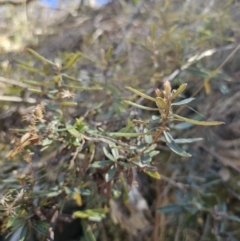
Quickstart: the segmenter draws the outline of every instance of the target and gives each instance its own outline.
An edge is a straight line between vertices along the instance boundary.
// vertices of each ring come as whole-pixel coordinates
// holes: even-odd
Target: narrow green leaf
[[[116,173],[116,169],[115,165],[112,165],[108,171],[105,175],[105,181],[107,182],[111,181],[114,177]]]
[[[117,163],[122,166],[125,167],[133,167],[136,166],[132,163],[128,162],[118,161]]]
[[[22,228],[21,233],[19,239],[19,241],[25,241],[23,240],[27,239],[28,231],[28,226],[26,223]]]
[[[131,137],[135,137],[147,135],[151,135],[153,133],[123,133],[117,132],[113,132],[108,134],[111,136],[120,137],[127,137],[125,138]]]
[[[75,106],[76,106],[79,104],[75,102],[65,101],[66,102],[61,102],[61,106],[72,106],[70,107]]]
[[[155,102],[156,100],[156,99],[141,92],[135,89],[128,86],[126,88],[131,91],[140,96],[144,98]]]
[[[62,87],[64,87],[72,89],[77,89],[87,91],[100,90],[104,89],[102,87],[98,86],[86,87],[82,86],[70,85],[63,84]]]
[[[159,154],[161,152],[159,151],[151,151],[149,154],[151,158]]]
[[[187,104],[194,100],[196,98],[188,98],[181,101],[170,104],[173,106],[177,106]]]
[[[77,53],[72,56],[71,57],[63,68],[63,70],[64,70],[68,69],[73,66],[73,65],[78,59],[81,55],[79,54],[81,53]]]
[[[26,80],[23,79],[20,81],[29,85],[36,86],[48,86],[55,83],[54,82],[53,80],[49,81],[39,82],[40,81]]]
[[[17,66],[23,69],[29,71],[27,72],[36,73],[41,73],[44,71],[35,68],[31,66],[25,65],[27,64],[17,64]]]
[[[29,48],[27,50],[32,54],[38,59],[45,63],[55,66],[56,66],[56,64],[50,61],[39,54],[33,50]]]
[[[98,222],[102,221],[103,218],[99,216],[90,216],[89,215],[88,220],[94,222]]]
[[[191,128],[191,127],[194,125],[189,123],[183,122],[181,123],[175,124],[171,124],[170,127],[177,130],[182,130]]]
[[[181,143],[182,144],[187,143],[191,143],[203,140],[203,138],[191,138],[187,139],[176,139],[174,140],[176,144],[177,142],[178,144]]]
[[[160,97],[156,97],[156,103],[158,107],[162,109],[166,109],[168,106],[166,102]]]
[[[210,76],[210,74],[205,71],[200,69],[196,67],[191,67],[193,66],[189,67],[186,69],[185,70],[195,76],[205,78],[209,78]]]
[[[44,92],[40,89],[38,89],[28,88],[28,90],[34,93],[41,94],[45,94],[45,92]]]
[[[111,148],[111,151],[114,158],[116,161],[119,157],[119,152],[117,148]]]
[[[103,151],[106,157],[113,162],[115,161],[115,159],[112,154],[110,154],[106,148],[107,147],[103,147]]]
[[[144,136],[145,142],[149,144],[153,142],[153,137],[150,135],[146,135]]]
[[[91,164],[90,166],[94,168],[101,168],[112,164],[113,162],[109,160],[104,160],[102,161],[97,161]]]
[[[110,59],[112,55],[113,48],[114,47],[110,46],[107,51],[105,59],[108,63],[109,62],[109,58]]]
[[[190,157],[192,156],[188,153],[184,151],[177,145],[172,137],[168,132],[164,131],[164,135],[165,137],[166,143],[171,150],[177,154],[184,157]]]
[[[48,193],[46,196],[49,197],[55,197],[61,194],[63,192],[60,190],[57,191]]]
[[[129,105],[131,105],[138,108],[151,111],[158,111],[158,108],[154,108],[148,107],[134,103],[130,101],[124,100],[123,102]]]
[[[106,213],[106,210],[103,208],[97,208],[93,209],[89,209],[85,210],[86,213],[92,216],[98,216],[105,217]]]
[[[73,217],[78,218],[88,218],[89,216],[90,215],[83,211],[76,211],[73,213]]]
[[[234,215],[227,216],[228,219],[233,221],[240,222],[240,217],[239,217],[235,215]]]
[[[47,138],[43,140],[42,145],[42,146],[46,146],[51,144],[52,142],[52,140]]]
[[[187,86],[186,82],[185,84],[181,84],[177,90],[172,94],[171,100],[175,99],[176,98],[184,91]]]
[[[48,222],[40,221],[36,221],[36,223],[32,223],[34,229],[39,233],[45,236],[49,235],[48,234],[47,229],[49,228],[49,224]]]
[[[145,171],[145,173],[151,177],[152,177],[159,180],[160,178],[161,180],[161,178],[160,174],[156,171]]]
[[[158,212],[166,214],[171,213],[175,213],[180,212],[184,210],[182,205],[175,204],[171,204],[169,205],[168,205],[158,208],[157,212],[158,210]]]
[[[155,39],[156,29],[156,25],[154,24],[152,24],[150,28],[151,39],[154,40]]]
[[[78,132],[72,125],[66,124],[66,128],[68,132],[72,135],[77,138],[81,138],[81,133]]]
[[[172,115],[177,118],[177,120],[183,121],[186,122],[197,125],[210,126],[220,125],[225,124],[224,122],[212,121],[207,122],[205,121],[199,121],[191,119],[186,118],[175,114]]]
[[[63,72],[62,77],[63,77],[69,80],[74,81],[79,83],[82,81],[80,79],[76,79],[76,78],[68,75],[64,73]]]
[[[96,239],[92,231],[92,228],[88,226],[88,225],[87,221],[82,220],[82,226],[84,234],[84,241],[96,241]]]

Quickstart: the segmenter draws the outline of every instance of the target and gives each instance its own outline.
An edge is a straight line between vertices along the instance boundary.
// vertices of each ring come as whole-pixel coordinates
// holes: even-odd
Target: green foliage
[[[16,176],[11,182],[13,191],[4,194],[5,201],[1,210],[15,219],[6,225],[9,228],[13,227],[14,232],[19,225],[23,226],[20,239],[23,240],[28,236],[29,228],[27,223],[32,223],[33,227],[38,233],[45,234],[47,226],[41,228],[40,224],[36,224],[32,216],[42,217],[42,220],[46,220],[46,216],[42,213],[48,203],[54,203],[60,207],[68,200],[74,200],[78,206],[82,206],[82,196],[89,195],[95,198],[97,194],[93,190],[93,183],[89,189],[81,188],[87,185],[88,176],[85,172],[89,169],[103,169],[106,184],[114,180],[116,182],[122,174],[131,172],[135,167],[152,177],[160,180],[161,176],[152,164],[152,159],[156,156],[160,154],[156,149],[158,140],[163,134],[167,145],[174,152],[183,157],[190,157],[191,155],[182,150],[176,143],[189,143],[200,140],[200,138],[188,139],[183,140],[179,139],[175,141],[169,132],[171,130],[167,126],[170,121],[181,120],[194,124],[211,125],[223,124],[220,122],[202,122],[189,119],[173,114],[172,106],[173,106],[172,100],[178,97],[186,87],[186,84],[182,84],[177,90],[172,90],[169,82],[164,82],[164,90],[156,89],[156,98],[147,95],[131,87],[127,87],[127,89],[148,100],[155,102],[157,108],[149,108],[130,101],[125,101],[125,103],[150,111],[153,110],[158,110],[159,114],[159,119],[154,123],[159,125],[153,131],[145,126],[151,125],[151,119],[147,121],[139,120],[135,120],[129,121],[130,128],[126,125],[124,134],[122,129],[118,130],[121,132],[110,133],[106,130],[97,129],[88,122],[87,116],[78,118],[72,124],[64,118],[66,111],[66,107],[73,106],[62,100],[67,97],[72,99],[73,95],[68,89],[62,88],[69,79],[64,79],[62,71],[66,70],[73,66],[80,54],[73,55],[67,63],[64,68],[46,59],[34,51],[29,50],[36,58],[43,62],[44,68],[52,66],[56,69],[57,74],[53,78],[53,86],[49,83],[43,91],[39,88],[40,92],[34,91],[40,95],[44,94],[48,96],[47,100],[35,106],[31,112],[23,119],[30,123],[26,129],[21,130],[24,134],[16,140],[14,148],[6,155],[10,159],[16,159],[17,156],[22,156],[29,165],[32,166],[32,171],[27,175],[20,177]],[[47,181],[46,174],[40,174],[37,166],[33,167],[34,163],[32,156],[39,148],[42,153],[61,147],[63,145],[65,149],[76,150],[70,162],[58,164],[54,166],[52,171],[58,173],[55,179],[58,184],[54,186]],[[105,218],[107,210],[94,208],[74,212],[72,218],[88,219],[90,221],[98,222]],[[85,144],[93,148],[90,151],[90,159],[86,158],[86,163],[76,163],[77,155],[83,151],[83,148]],[[136,131],[135,124],[145,125],[144,133]],[[192,99],[187,99],[177,102],[177,106],[189,103]],[[54,115],[51,121],[48,117],[48,112],[53,110],[52,106],[55,106]],[[81,175],[74,174],[79,168],[85,168]],[[102,148],[102,153],[95,153],[96,146]],[[104,153],[105,160],[99,161],[95,161]],[[121,180],[128,183],[132,182],[126,178]],[[46,191],[45,182],[49,183]],[[135,129],[136,133],[128,132]],[[40,87],[37,82],[34,86]],[[90,92],[95,90],[89,87]],[[88,236],[91,234],[87,233],[84,235]],[[111,186],[108,192],[111,193]],[[124,136],[126,140],[120,138]],[[31,67],[28,71],[32,72]],[[35,70],[34,73],[40,73]],[[130,139],[134,137],[134,141]],[[34,206],[31,205],[37,202]],[[99,206],[98,202],[95,205]]]

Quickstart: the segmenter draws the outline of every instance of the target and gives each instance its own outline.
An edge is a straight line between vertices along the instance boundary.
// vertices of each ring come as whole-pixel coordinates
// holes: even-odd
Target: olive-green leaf
[[[164,135],[166,142],[166,143],[171,150],[177,154],[183,157],[191,157],[191,154],[188,153],[184,151],[177,145],[172,136],[168,132],[164,131]]]
[[[187,104],[194,100],[196,98],[189,98],[185,99],[181,101],[173,103],[170,105],[175,106]]]
[[[38,59],[45,63],[55,66],[56,66],[56,64],[50,61],[39,54],[33,50],[29,48],[27,50],[32,54]]]
[[[159,180],[160,178],[161,180],[161,178],[160,174],[156,171],[145,171],[145,173],[151,177],[152,177]]]
[[[81,222],[82,224],[84,236],[84,241],[96,241],[96,239],[92,231],[92,228],[88,226],[88,225],[87,221],[83,221],[83,219]]]
[[[185,83],[183,84],[181,84],[177,90],[172,94],[171,100],[175,99],[177,97],[184,91],[187,86],[187,84]]]
[[[159,108],[154,108],[148,107],[138,104],[135,103],[130,101],[124,100],[123,102],[129,105],[131,105],[138,108],[151,111],[157,111],[158,109]]]
[[[19,239],[19,241],[25,241],[23,240],[27,239],[28,233],[28,224],[27,223],[23,225],[25,226],[22,227],[21,233]]]
[[[197,125],[210,126],[220,125],[225,124],[224,122],[214,121],[199,121],[191,119],[186,118],[175,114],[172,115],[178,120],[186,122]]]
[[[115,159],[112,154],[110,154],[106,148],[107,147],[103,147],[103,151],[106,157],[110,160],[114,162],[115,160]]]
[[[68,75],[64,73],[63,72],[62,77],[63,77],[69,80],[78,82],[78,83],[82,81],[80,79],[76,79],[76,78]]]
[[[115,165],[112,165],[108,171],[105,175],[105,181],[107,182],[111,181],[114,177],[116,173],[116,169]]]
[[[108,62],[112,55],[113,48],[114,47],[110,46],[107,51],[105,58],[106,61]]]
[[[21,81],[24,83],[29,84],[27,85],[38,86],[48,86],[54,83],[54,81],[53,80],[41,82],[37,81],[30,80],[26,80],[22,79]]]
[[[101,90],[102,90],[102,87],[98,86],[86,87],[83,86],[69,85],[64,84],[61,86],[72,89],[77,89],[86,91]]]
[[[158,212],[167,214],[168,213],[175,213],[180,212],[184,210],[183,206],[178,204],[169,204],[169,205],[158,208],[157,212],[158,210]]]
[[[67,131],[73,136],[77,138],[81,138],[81,134],[75,129],[76,128],[71,125],[67,124],[66,127]]]
[[[108,134],[111,136],[120,137],[127,137],[125,138],[132,137],[137,137],[147,135],[151,135],[154,133],[123,133],[117,132],[113,132]]]
[[[109,160],[104,160],[102,161],[97,161],[91,164],[91,167],[96,168],[101,168],[112,164],[113,162]]]
[[[78,59],[81,55],[79,54],[81,53],[77,53],[72,56],[71,57],[63,68],[63,70],[65,70],[73,66],[73,65]]]
[[[191,138],[187,139],[177,139],[173,140],[176,142],[174,143],[179,143],[183,144],[188,143],[193,143],[194,142],[203,140],[203,138]]]
[[[191,67],[193,66],[189,67],[186,69],[184,70],[190,73],[195,76],[205,78],[209,78],[210,76],[211,75],[207,72],[196,67]]]
[[[73,213],[73,217],[78,218],[88,218],[89,216],[90,215],[83,211],[76,211]]]
[[[122,161],[118,161],[118,164],[124,167],[134,167],[134,164],[132,163],[124,162]]]
[[[79,105],[75,102],[71,102],[65,101],[67,102],[61,102],[61,106],[76,106]]]
[[[164,101],[165,100],[160,97],[156,97],[156,103],[158,107],[162,109],[166,109],[168,107],[167,103]]]
[[[17,64],[17,66],[23,69],[29,71],[27,72],[36,73],[41,73],[44,71],[35,68],[31,66],[25,65],[27,64]]]
[[[144,98],[155,102],[156,100],[156,99],[141,92],[135,89],[128,86],[124,87],[131,91],[140,96]]]

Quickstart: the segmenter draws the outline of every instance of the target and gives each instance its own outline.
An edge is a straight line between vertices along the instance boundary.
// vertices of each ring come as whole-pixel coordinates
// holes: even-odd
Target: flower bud
[[[168,97],[169,96],[171,92],[171,85],[169,81],[168,80],[164,83],[164,87],[165,93]]]

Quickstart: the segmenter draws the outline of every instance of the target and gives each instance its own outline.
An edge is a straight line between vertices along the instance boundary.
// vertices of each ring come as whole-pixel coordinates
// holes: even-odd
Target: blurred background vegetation
[[[134,240],[171,240],[202,241],[206,240],[229,241],[240,240],[240,180],[239,176],[240,168],[240,93],[240,64],[240,2],[236,0],[128,0],[114,0],[103,6],[99,6],[92,1],[58,1],[58,5],[53,8],[38,0],[18,1],[1,1],[0,3],[0,192],[0,219],[2,239],[14,240],[79,240],[83,241]],[[204,138],[198,142],[179,144],[184,152],[190,153],[192,157],[181,157],[169,149],[163,135],[139,162],[150,163],[153,170],[148,171],[127,161],[150,141],[142,136],[128,137],[129,133],[141,133],[147,130],[142,121],[135,125],[132,119],[150,120],[153,112],[125,105],[124,100],[155,108],[151,101],[136,95],[124,87],[129,86],[155,98],[155,88],[161,89],[167,80],[175,90],[183,83],[188,83],[186,90],[180,94],[181,99],[196,98],[191,104],[173,107],[174,113],[190,119],[224,121],[225,125],[206,127],[184,122],[168,122],[168,127],[174,139]]]

